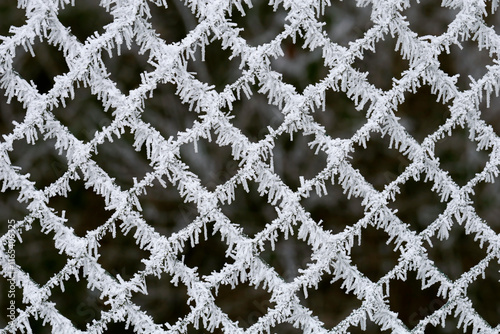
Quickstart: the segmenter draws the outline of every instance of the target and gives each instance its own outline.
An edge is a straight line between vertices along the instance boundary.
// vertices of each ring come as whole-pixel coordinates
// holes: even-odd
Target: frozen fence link
[[[14,192],[27,213],[1,231],[0,276],[12,280],[23,302],[0,333],[31,333],[32,322],[38,319],[54,333],[104,333],[113,323],[122,323],[137,333],[188,333],[188,327],[200,332],[267,333],[286,323],[305,333],[346,333],[355,328],[365,329],[368,322],[393,333],[424,333],[426,329],[455,319],[458,332],[472,327],[474,333],[499,333],[476,310],[466,291],[483,276],[488,266],[500,261],[500,238],[490,223],[478,215],[473,197],[477,185],[497,182],[500,142],[495,130],[482,116],[483,100],[488,105],[500,90],[500,37],[484,18],[495,13],[499,1],[443,0],[440,6],[456,13],[441,34],[419,36],[410,25],[405,11],[420,4],[404,0],[343,0],[358,10],[368,10],[367,29],[346,44],[334,41],[322,21],[335,0],[269,0],[271,15],[285,15],[281,31],[267,40],[265,30],[250,44],[232,17],[251,13],[255,0],[189,0],[183,1],[101,0],[99,6],[111,17],[109,24],[82,40],[60,21],[59,13],[86,0],[18,0],[18,8],[25,13],[23,25],[11,27],[0,43],[0,84],[7,101],[23,105],[23,120],[14,121],[0,142],[0,179],[2,193]],[[12,243],[22,247],[23,235],[34,227],[52,238],[55,249],[65,258],[65,264],[43,282],[37,282],[9,255]],[[380,190],[351,163],[355,146],[366,147],[377,134],[389,139],[390,149],[399,151],[409,163]],[[135,302],[133,296],[148,293],[147,278],[169,276],[174,284],[186,286],[188,314],[173,323],[159,323]],[[340,185],[349,200],[360,199],[364,216],[335,234],[311,217],[302,200],[314,195],[326,197],[328,184]],[[470,179],[459,185],[442,165],[435,148],[437,143],[463,127],[477,151],[489,151],[487,163]],[[391,204],[408,181],[427,181],[446,208],[419,232],[400,219]],[[487,255],[453,280],[429,257],[433,239],[454,241],[449,231],[459,224]],[[327,326],[302,300],[328,275],[361,303],[333,327]],[[425,138],[416,138],[397,113],[405,100],[423,86],[429,87],[437,103],[447,103],[449,113],[437,128],[429,128]],[[75,231],[65,211],[53,210],[55,198],[71,196],[74,182],[82,182],[85,188],[103,200],[108,219],[82,234]],[[105,305],[84,331],[76,326],[50,298],[72,278],[83,281]],[[352,249],[361,241],[362,232],[370,227],[383,232],[399,259],[377,281],[364,274],[352,259]],[[438,286],[437,302],[425,309],[425,316],[404,323],[389,303],[391,283],[405,279],[414,272],[423,290],[432,285]],[[294,141],[301,135],[308,136],[308,147],[327,158],[324,167],[312,177],[299,176],[297,188],[289,186],[280,172],[287,158],[275,150],[281,140]],[[259,319],[244,327],[216,303],[218,289],[225,285],[258,287],[270,293],[269,303],[258,307]],[[20,141],[32,145],[44,141],[50,143],[61,160],[51,167],[58,177],[42,187],[10,159]],[[99,261],[104,237],[118,235],[130,235],[144,256],[142,269],[125,279],[123,273],[110,273]],[[33,48],[38,43],[57,48],[68,68],[53,78],[53,86],[45,91],[19,73],[15,62],[23,48],[45,67],[47,59]],[[324,112],[328,91],[344,94],[365,117],[362,125],[348,136],[335,137],[314,116]],[[239,186],[249,193],[251,183],[276,215],[251,235],[222,209],[237,199]],[[493,60],[480,77],[471,77],[468,87],[460,87],[459,76],[448,75],[439,59],[467,42],[473,42]],[[359,69],[355,62],[381,50],[376,45],[389,38],[395,39],[395,50],[389,50],[407,62],[408,67],[383,89],[370,82],[369,73]],[[98,159],[106,159],[105,146],[128,135],[136,152],[145,152],[146,165],[127,157],[123,159],[143,171],[143,175],[133,175],[129,189],[119,184]],[[82,134],[72,133],[72,124],[63,124],[55,112],[76,100],[76,87],[86,87],[98,103],[104,122]],[[173,189],[186,205],[178,208],[175,233],[164,233],[149,221],[143,198],[155,185],[166,191]],[[190,110],[178,117],[193,117],[194,121],[171,133],[171,122],[156,123],[146,119],[148,102],[161,97],[160,86],[167,84],[174,86],[175,96]],[[302,267],[289,256],[285,263],[297,275],[289,280],[264,260],[264,249],[274,249],[280,235],[302,241],[312,250],[309,262]],[[227,262],[219,269],[207,274],[185,263],[183,250],[213,236],[217,234],[224,243]],[[281,61],[295,46],[318,56],[327,70],[323,78],[300,89],[284,80],[284,75],[304,75]],[[127,91],[113,78],[107,56],[119,57],[132,49],[149,68],[139,75],[140,83]],[[225,179],[206,187],[197,171],[180,156],[199,162],[209,174],[211,153],[199,145],[202,140],[230,150]],[[239,63],[229,83],[211,85],[199,78],[210,75],[205,52],[212,43],[220,43],[223,53]],[[234,116],[246,117],[239,101],[257,99],[256,94],[265,97],[257,109],[273,120],[256,141],[235,125]],[[151,6],[174,8],[185,21],[187,32],[178,42],[166,41],[155,29]],[[354,23],[348,22],[331,30],[340,36]],[[195,147],[192,153],[182,153],[187,144]],[[298,68],[304,58],[295,56]],[[472,66],[467,59],[461,66]]]

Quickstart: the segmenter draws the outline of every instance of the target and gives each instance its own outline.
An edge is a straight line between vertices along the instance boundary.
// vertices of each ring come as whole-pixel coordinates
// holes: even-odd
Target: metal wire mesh
[[[111,323],[124,322],[136,333],[187,333],[189,328],[198,332],[251,333],[273,332],[281,324],[289,324],[305,333],[346,333],[354,327],[364,330],[367,322],[394,333],[422,333],[455,317],[459,329],[472,328],[474,333],[499,333],[476,311],[466,291],[492,264],[499,261],[499,237],[489,223],[477,215],[472,197],[478,185],[493,183],[498,175],[499,137],[480,111],[499,90],[500,68],[497,61],[500,37],[484,19],[487,10],[494,14],[498,1],[443,1],[441,7],[456,10],[456,15],[440,35],[419,35],[412,30],[403,11],[418,4],[393,0],[356,1],[359,10],[368,8],[370,27],[346,45],[334,42],[324,29],[322,14],[332,5],[328,0],[270,1],[268,5],[283,13],[285,23],[277,35],[248,42],[232,15],[252,10],[252,1],[189,1],[177,4],[197,16],[192,27],[178,42],[167,41],[155,31],[150,6],[167,7],[166,1],[124,0],[101,0],[100,5],[112,18],[110,23],[81,42],[60,20],[57,13],[73,1],[21,0],[17,3],[26,14],[24,25],[12,28],[0,43],[0,83],[8,100],[19,101],[26,113],[0,141],[0,176],[3,192],[17,191],[17,202],[25,204],[29,213],[13,223],[1,238],[0,265],[3,278],[12,278],[24,301],[1,333],[31,332],[30,319],[40,319],[54,333],[104,333]],[[37,222],[43,233],[54,235],[54,246],[65,259],[64,267],[39,285],[10,256],[9,247]],[[174,283],[186,286],[188,314],[173,323],[158,323],[132,300],[132,294],[148,294],[147,277],[169,275]],[[451,229],[459,224],[485,251],[486,256],[453,279],[441,271],[428,254],[433,249],[431,238],[460,242],[449,237]],[[52,292],[73,277],[84,280],[107,306],[84,330],[78,329],[51,301]],[[361,201],[362,218],[340,230],[332,231],[313,218],[303,204],[304,198],[325,196],[327,184],[339,184],[349,199]],[[432,285],[438,286],[439,304],[409,328],[389,305],[390,284],[415,274],[423,290]],[[73,182],[79,181],[104,200],[109,219],[81,233],[70,226],[64,213],[53,209],[51,199],[71,195]],[[430,185],[444,207],[433,221],[417,231],[399,218],[391,205],[407,183],[424,180]],[[435,145],[465,128],[469,143],[488,153],[487,161],[476,174],[459,185],[442,166]],[[32,49],[37,40],[62,52],[67,68],[45,92],[15,71],[16,51],[20,45],[40,59],[44,56]],[[397,112],[406,99],[423,86],[429,87],[437,102],[446,102],[450,107],[439,126],[420,139],[413,136]],[[343,292],[353,294],[361,303],[337,324],[328,328],[303,301],[308,291],[324,283],[325,276],[342,283]],[[377,135],[389,140],[389,149],[400,151],[406,162],[388,181],[367,180],[349,157],[356,149],[372,143]],[[215,302],[219,287],[245,285],[265,289],[271,296],[258,318],[245,329]],[[369,227],[386,234],[398,261],[376,280],[362,273],[351,259],[355,246]],[[58,178],[41,187],[9,160],[20,140],[32,145],[40,141],[50,142],[57,153]],[[181,210],[176,219],[186,222],[174,232],[165,233],[145,219],[140,197],[153,189],[154,182],[177,193],[192,211]],[[143,255],[143,268],[126,279],[104,269],[98,261],[104,237],[131,234]],[[330,91],[346,94],[358,111],[367,110],[362,125],[352,133],[333,137],[315,117],[325,105],[326,95]],[[454,46],[469,42],[488,52],[492,64],[485,67],[485,73],[464,88],[456,77],[445,72],[440,58]],[[144,176],[131,174],[128,187],[119,184],[99,163],[106,158],[106,145],[128,134],[135,150],[145,152]],[[73,101],[78,86],[88,87],[98,102],[93,106],[106,112],[107,118],[96,130],[76,135],[54,113]],[[356,61],[379,51],[375,45],[389,37],[396,41],[395,51],[408,66],[383,89],[371,83],[367,73],[355,67]],[[160,85],[172,84],[178,97],[193,116],[192,122],[181,131],[148,121],[146,103],[159,95]],[[273,148],[301,136],[315,153],[312,160],[324,155],[324,167],[296,181],[296,187],[289,186],[279,168],[292,158],[276,154]],[[282,78],[294,70],[278,62],[299,39],[307,52],[316,53],[326,69],[324,77],[299,89]],[[295,277],[285,277],[266,261],[263,250],[273,248],[279,237],[302,240],[311,256]],[[238,221],[228,217],[223,208],[252,189],[272,207],[269,221],[248,233]],[[206,139],[229,149],[230,172],[208,186],[199,179],[212,152],[203,149],[190,153],[190,159],[203,165],[197,169],[181,158],[181,149]],[[219,42],[222,54],[239,60],[239,67],[231,70],[228,78],[210,85],[200,79],[189,64],[197,54],[204,60],[205,47]],[[180,257],[186,245],[196,245],[217,235],[224,242],[226,261],[221,269],[203,275]],[[257,87],[267,114],[273,114],[271,123],[254,138],[235,125],[234,115],[245,118],[245,110],[233,106],[243,99],[254,99],[256,94],[252,87]],[[121,87],[109,74],[117,71],[128,77],[127,66],[105,61],[108,53],[116,58],[129,51],[142,56],[145,67],[137,87]]]

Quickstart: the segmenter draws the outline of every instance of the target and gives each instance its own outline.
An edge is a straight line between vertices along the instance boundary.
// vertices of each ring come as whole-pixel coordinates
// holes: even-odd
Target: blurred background
[[[197,215],[196,206],[185,203],[174,187],[163,188],[158,183],[141,198],[144,218],[159,232],[167,236],[187,226]],[[65,265],[67,259],[54,248],[53,234],[43,234],[38,223],[23,235],[23,242],[15,244],[16,262],[41,286]],[[396,178],[410,162],[395,149],[389,149],[389,139],[374,135],[365,148],[357,145],[351,162],[378,191]],[[293,190],[299,185],[299,175],[310,179],[326,166],[326,154],[315,155],[307,145],[312,137],[297,135],[291,143],[287,135],[279,139],[274,150],[275,170]],[[102,144],[93,159],[125,190],[133,185],[133,177],[141,178],[151,169],[145,153],[133,150],[133,134],[127,133],[120,140]],[[85,188],[83,181],[73,181],[68,197],[53,197],[48,204],[59,212],[65,209],[69,224],[80,237],[105,222],[111,215],[100,196]],[[477,151],[477,145],[467,139],[468,129],[456,129],[451,136],[436,143],[436,153],[443,167],[459,185],[463,185],[485,166],[490,151]],[[21,167],[41,189],[53,182],[67,170],[66,160],[54,148],[54,141],[39,139],[33,146],[18,140],[9,155],[13,165]],[[420,320],[445,304],[446,300],[437,297],[437,285],[423,290],[415,274],[409,273],[407,281],[392,281],[389,302],[391,308],[411,330]],[[452,281],[478,262],[487,254],[458,224],[452,229],[448,240],[432,239],[434,248],[428,247],[429,257]],[[181,147],[181,158],[211,191],[238,172],[238,163],[232,160],[231,149],[201,139],[196,155],[192,144]],[[420,141],[439,127],[449,115],[449,104],[438,103],[430,88],[424,85],[414,94],[407,93],[397,113],[408,132]],[[313,194],[302,203],[313,219],[335,233],[356,222],[365,214],[359,198],[347,199],[339,185],[329,185],[326,197]],[[302,49],[303,41],[299,38],[294,45],[290,39],[283,42],[284,56],[271,62],[273,69],[283,74],[284,81],[295,86],[298,92],[324,78],[328,74],[319,48],[312,52]],[[148,295],[136,294],[132,300],[155,319],[156,323],[173,323],[189,313],[185,286],[173,286],[165,273],[161,279],[147,278]],[[151,124],[167,138],[191,126],[198,116],[179,100],[171,83],[158,87],[146,104],[143,119]],[[65,107],[56,108],[53,113],[79,139],[89,141],[96,131],[111,122],[111,113],[104,111],[100,101],[84,87],[76,89],[76,97]],[[446,207],[423,179],[419,182],[411,181],[405,184],[391,207],[398,210],[398,217],[419,232],[432,222]],[[361,37],[374,24],[370,21],[371,5],[359,8],[352,0],[334,1],[320,18],[331,40],[344,46]],[[107,307],[97,291],[88,290],[84,279],[77,282],[73,277],[65,284],[66,292],[55,287],[51,298],[60,312],[82,330]],[[62,52],[45,42],[37,42],[34,46],[35,58],[19,47],[14,67],[23,78],[33,81],[43,94],[52,88],[53,77],[68,71]],[[361,301],[341,288],[342,282],[330,283],[331,277],[325,275],[317,290],[310,289],[308,298],[301,301],[329,328],[333,328],[354,309],[361,305]],[[275,11],[265,0],[252,0],[253,8],[247,10],[245,17],[234,8],[230,19],[242,29],[241,36],[254,46],[269,42],[284,29],[286,12],[281,5]],[[227,286],[221,287],[215,302],[244,328],[249,327],[272,306],[269,292],[240,283],[234,290]],[[387,233],[369,227],[362,233],[362,244],[352,249],[352,260],[367,277],[375,281],[392,269],[400,254],[393,251],[394,244],[387,244]],[[392,78],[399,78],[409,65],[395,49],[396,40],[389,36],[376,44],[376,52],[366,51],[363,59],[357,59],[353,66],[368,73],[369,82],[386,91],[392,87]],[[268,125],[275,128],[283,121],[280,109],[270,105],[255,85],[251,99],[243,98],[234,104],[234,124],[253,141],[263,139]],[[106,236],[101,242],[99,263],[110,273],[128,279],[144,267],[140,260],[151,255],[137,246],[132,235],[117,233],[117,237]],[[251,237],[277,216],[276,211],[258,192],[255,182],[247,194],[242,187],[237,188],[235,202],[222,207],[223,212]],[[326,111],[315,111],[314,117],[332,137],[349,138],[366,122],[365,110],[357,111],[352,101],[343,93],[328,91],[326,99]],[[450,75],[459,74],[458,87],[466,90],[470,82],[469,76],[478,79],[486,73],[486,65],[494,64],[487,50],[480,50],[474,41],[465,41],[462,48],[452,47],[451,53],[440,55],[441,68]],[[95,0],[78,0],[59,12],[59,19],[82,43],[95,32],[102,33],[113,17]],[[240,76],[239,59],[228,60],[231,51],[222,50],[220,41],[215,40],[206,49],[206,61],[191,61],[188,68],[202,81],[213,85],[219,91]],[[154,30],[168,43],[179,42],[198,23],[197,19],[181,1],[168,0],[168,10],[149,2]],[[468,295],[478,313],[493,327],[500,323],[499,264],[491,263],[483,277],[468,288]],[[457,14],[456,10],[440,7],[439,1],[422,0],[418,3],[412,0],[410,8],[404,11],[412,29],[421,36],[442,34]],[[267,249],[261,256],[288,282],[310,261],[311,249],[306,243],[293,237],[286,241],[282,236],[274,251]],[[153,70],[146,55],[139,55],[137,45],[119,55],[103,58],[112,78],[124,94],[140,85],[140,73]],[[194,247],[187,246],[183,254],[186,263],[204,275],[220,269],[227,260],[224,253],[227,247],[217,233]],[[477,213],[500,233],[500,193],[498,183],[477,185],[473,199]],[[27,213],[26,206],[17,202],[18,191],[8,190],[0,194],[0,234],[6,233],[8,219],[21,220]],[[8,134],[14,129],[13,121],[22,122],[26,111],[16,99],[8,103],[3,90],[0,99],[0,134]],[[26,19],[16,0],[0,0],[0,35],[10,36],[9,26],[22,26]],[[500,132],[500,101],[493,98],[490,108],[481,107],[482,118]],[[456,333],[457,320],[449,316],[445,327],[428,327],[425,333]],[[8,281],[0,276],[0,309],[6,310]],[[107,333],[133,333],[123,324],[110,324]],[[40,320],[30,319],[35,333],[50,333]],[[500,26],[499,14],[489,14],[483,18],[489,26]],[[273,329],[277,333],[302,333],[290,325],[280,325]],[[377,325],[368,323],[366,333],[382,333]],[[24,308],[21,291],[17,291],[17,307]],[[8,320],[2,310],[0,314],[0,329]],[[351,327],[350,333],[361,333],[361,328]],[[190,333],[204,332],[191,328]]]

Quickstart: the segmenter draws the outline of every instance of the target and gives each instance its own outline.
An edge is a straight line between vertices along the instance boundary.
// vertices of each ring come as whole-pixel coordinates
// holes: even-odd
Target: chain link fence
[[[499,257],[500,205],[498,178],[500,120],[498,94],[500,87],[498,1],[288,0],[254,1],[38,0],[0,1],[0,134],[0,237],[0,333],[470,333],[500,333]]]

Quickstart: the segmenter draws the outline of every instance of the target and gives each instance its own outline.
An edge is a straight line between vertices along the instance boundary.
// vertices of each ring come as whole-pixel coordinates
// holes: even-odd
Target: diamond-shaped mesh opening
[[[443,306],[447,301],[438,296],[438,284],[423,289],[421,280],[417,279],[417,274],[413,271],[409,271],[405,281],[398,279],[390,280],[389,301],[391,310],[398,313],[398,317],[407,327],[411,329],[417,325],[422,319],[430,315]]]
[[[35,57],[32,56],[29,51],[25,51],[21,45],[16,48],[16,57],[14,58],[13,67],[20,75],[22,77],[29,82],[33,81],[40,93],[46,93],[54,86],[54,77],[65,73],[69,70],[62,51],[58,50],[58,47],[49,44],[45,42],[41,42],[37,40],[32,47]]]
[[[475,211],[496,233],[500,233],[500,222],[498,218],[500,215],[500,183],[498,180],[494,183],[488,183],[482,182],[477,185],[474,189],[475,194],[471,196],[474,206]]]
[[[44,320],[40,318],[36,319],[32,316],[31,316],[28,321],[30,326],[33,333],[48,334],[49,334],[53,333],[51,325],[48,323],[44,323]],[[25,334],[21,331],[17,331],[16,334]]]
[[[163,40],[168,43],[175,43],[181,41],[191,30],[195,28],[198,22],[196,18],[188,8],[183,5],[178,1],[172,0],[166,0],[165,3],[167,4],[168,8],[156,4],[152,1],[148,3],[151,15],[152,17],[148,20],[151,22],[156,33],[158,33]]]
[[[243,75],[239,67],[241,61],[241,57],[232,57],[232,52],[229,48],[223,49],[222,45],[222,41],[218,39],[215,39],[203,48],[205,48],[204,59],[202,55],[201,47],[197,47],[196,51],[194,54],[194,59],[190,58],[188,62],[187,69],[190,72],[194,72],[196,77],[201,81],[214,86],[217,91],[223,91],[227,84],[231,84]],[[209,37],[209,41],[212,37],[212,36]]]
[[[57,196],[50,198],[48,206],[55,209],[58,216],[62,217],[62,211],[65,212],[64,216],[67,220],[65,225],[73,228],[76,235],[83,237],[90,231],[95,229],[106,222],[111,216],[113,212],[105,210],[106,205],[103,197],[95,193],[92,188],[86,188],[84,180],[76,180],[69,183],[71,189],[68,193],[67,197],[61,196]]]
[[[396,195],[395,201],[390,203],[390,207],[399,211],[396,214],[404,223],[409,224],[412,229],[419,233],[423,231],[429,225],[446,209],[446,203],[442,203],[439,196],[434,192],[432,190],[433,182],[424,182],[423,175],[420,181],[416,181],[411,179],[399,186],[400,190],[400,193]]]
[[[74,35],[83,43],[84,43],[86,39],[96,33],[101,34],[104,32],[104,26],[112,22],[113,18],[106,10],[99,5],[99,0],[86,0],[84,1],[76,1],[75,6],[66,5],[65,8],[59,11],[58,18],[63,25],[70,29],[70,32]],[[88,17],[93,19],[82,20],[81,17]]]
[[[366,121],[365,112],[356,110],[354,102],[349,99],[344,93],[339,92],[335,92],[330,89],[326,91],[325,111],[317,110],[312,114],[316,122],[325,127],[326,134],[331,136],[333,138],[351,138],[354,134]]]
[[[59,250],[55,248],[54,233],[50,232],[48,235],[41,232],[41,227],[38,221],[34,221],[31,230],[22,232],[22,242],[16,239],[14,248],[15,252],[15,263],[19,265],[23,271],[27,272],[33,280],[41,285],[45,284],[51,277],[62,269],[66,263],[66,259],[64,255],[59,254]]]
[[[140,151],[136,151],[134,147],[134,135],[130,133],[127,128],[119,139],[113,136],[113,142],[105,141],[104,143],[97,146],[97,153],[91,157],[110,177],[115,179],[115,183],[124,189],[130,189],[134,184],[134,179],[141,180],[148,172],[152,172],[153,168],[149,164],[147,157],[147,150],[145,145],[142,146]]]
[[[295,44],[292,37],[288,37],[280,43],[284,56],[276,58],[271,57],[271,66],[273,70],[279,72],[282,76],[283,81],[292,85],[301,93],[308,85],[317,83],[327,76],[329,69],[324,66],[324,61],[322,57],[322,48],[317,48],[311,51],[308,47],[304,50],[305,40],[301,35],[302,31],[295,36]]]
[[[398,117],[402,117],[400,122],[405,128],[417,141],[421,142],[430,134],[437,130],[439,126],[445,123],[447,118],[450,116],[448,105],[437,102],[437,96],[431,93],[431,87],[425,85],[419,88],[418,88],[416,94],[410,93],[405,94],[405,102],[399,105],[396,113]]]
[[[10,133],[14,130],[15,126],[13,123],[15,120],[18,124],[22,122],[26,113],[22,105],[15,97],[11,99],[9,103],[7,103],[7,97],[4,96],[6,90],[0,89],[0,137],[3,141],[3,135]]]
[[[187,131],[186,129],[191,128],[194,122],[198,117],[196,113],[189,111],[189,107],[181,102],[180,98],[175,94],[176,88],[174,85],[169,83],[170,84],[159,84],[153,92],[153,98],[146,99],[144,111],[141,116],[143,121],[147,122],[157,130],[166,140],[170,137],[177,137],[179,132]]]
[[[468,137],[469,133],[465,128],[457,127],[452,132],[452,136],[447,136],[435,143],[435,154],[440,160],[440,167],[448,172],[454,181],[460,186],[464,185],[478,173],[482,171],[489,158],[489,153],[491,152],[491,148],[484,150],[478,150],[476,141],[471,141]]]
[[[308,289],[308,297],[301,303],[313,311],[313,315],[318,317],[324,324],[325,328],[330,329],[337,325],[341,321],[351,314],[351,312],[361,306],[361,301],[356,298],[352,293],[346,293],[346,291],[341,288],[342,283],[341,281],[331,282],[333,277],[332,275],[325,275],[320,282],[317,291],[313,288]]]
[[[182,161],[189,165],[191,171],[195,173],[201,180],[202,184],[210,190],[214,190],[219,185],[224,183],[237,173],[238,167],[238,162],[233,160],[232,154],[232,150],[230,146],[220,146],[214,142],[215,136],[211,135],[211,142],[206,139],[200,139],[195,143],[191,143],[181,146],[180,151]]]
[[[230,20],[238,25],[236,27],[244,29],[240,32],[240,36],[246,40],[249,45],[255,46],[270,42],[283,30],[286,23],[285,19],[287,15],[287,11],[281,6],[270,6],[266,0],[258,0],[256,1],[252,1],[252,8],[249,8],[243,4],[245,15],[241,15],[243,14],[233,6]]]
[[[233,110],[229,112],[235,117],[231,121],[238,129],[252,141],[255,142],[262,139],[269,133],[268,128],[269,126],[275,129],[283,122],[284,118],[281,112],[276,106],[269,104],[268,99],[265,95],[258,93],[259,88],[255,85],[251,85],[252,94],[249,99],[241,92],[241,99],[234,102],[233,105]]]
[[[3,222],[0,226],[0,235],[4,235],[8,230],[10,225],[14,224],[18,221],[23,220],[28,213],[27,202],[21,203],[18,200],[19,194],[20,196],[19,190],[15,190],[7,189],[6,191],[0,193],[0,221]]]
[[[307,267],[307,263],[311,261],[312,249],[305,241],[297,238],[298,232],[297,226],[293,227],[294,232],[293,235],[288,234],[288,239],[286,239],[284,233],[280,232],[274,246],[274,251],[272,248],[270,241],[268,241],[264,244],[265,250],[259,256],[268,264],[275,269],[278,274],[287,282],[291,282],[295,277],[300,275],[299,269],[304,269]]]
[[[489,57],[489,51],[486,49],[479,50],[477,42],[469,40],[460,42],[462,48],[455,44],[450,45],[450,53],[448,54],[444,51],[439,55],[438,59],[440,64],[440,68],[451,76],[458,74],[460,75],[458,79],[457,86],[460,90],[465,90],[470,88],[471,81],[469,77],[470,75],[476,80],[478,80],[486,74],[487,70],[486,65],[494,65],[493,59]]]
[[[101,319],[101,312],[110,310],[110,306],[105,304],[105,302],[99,298],[101,292],[97,290],[89,290],[87,287],[88,281],[80,276],[78,282],[73,275],[63,282],[64,286],[64,291],[61,290],[60,286],[57,286],[51,290],[52,294],[49,298],[50,302],[55,302],[57,310],[71,321],[75,327],[81,330],[85,330],[87,324],[91,324],[93,320],[97,320]]]
[[[222,207],[222,211],[230,219],[232,223],[237,224],[243,228],[244,233],[250,236],[252,236],[265,228],[265,225],[269,223],[277,217],[277,213],[273,206],[268,203],[267,196],[260,196],[258,192],[258,186],[253,182],[248,182],[249,191],[247,194],[242,185],[235,188],[235,200],[229,204]]]
[[[373,26],[373,22],[369,19],[372,11],[371,4],[368,4],[364,7],[358,7],[362,2],[346,1],[332,1],[331,5],[325,8],[325,14],[320,16],[320,21],[325,23],[323,30],[327,32],[329,38],[333,41],[347,47],[350,42],[363,37],[366,32]]]
[[[187,241],[183,251],[178,257],[182,261],[188,266],[192,268],[196,267],[198,268],[197,272],[202,276],[211,274],[212,272],[221,270],[226,263],[234,263],[233,259],[226,255],[227,245],[222,240],[222,238],[219,232],[214,234],[212,223],[206,225],[206,239],[205,236],[205,232],[202,228],[198,237],[199,241],[196,245],[192,246],[189,238]],[[208,253],[207,250],[211,250]]]
[[[388,135],[383,137],[378,133],[372,133],[369,140],[366,144],[366,148],[358,144],[354,148],[354,152],[351,154],[353,167],[359,169],[364,178],[369,182],[378,190],[383,190],[385,185],[395,180],[405,169],[409,164],[409,160],[395,148],[389,149],[390,143],[390,139]]]
[[[116,233],[116,237],[113,237],[111,232],[107,232],[105,236],[98,241],[100,245],[98,251],[100,255],[98,261],[104,269],[108,271],[111,275],[116,276],[120,275],[125,281],[133,277],[139,270],[143,270],[145,267],[141,260],[146,259],[151,255],[148,251],[141,249],[133,236],[137,228],[134,228],[126,235],[117,229]]]
[[[303,330],[296,328],[291,324],[284,322],[286,323],[282,323],[278,324],[271,328],[271,333],[295,334],[302,334],[303,332]]]
[[[127,94],[132,90],[137,88],[142,82],[141,73],[150,72],[155,69],[149,62],[149,52],[141,50],[135,43],[131,43],[130,50],[125,44],[121,45],[119,54],[116,49],[112,49],[111,55],[106,51],[101,52],[102,59],[110,78],[115,82],[122,93]]]
[[[199,215],[196,205],[190,202],[186,204],[176,188],[165,180],[167,187],[163,188],[158,181],[154,181],[152,187],[147,189],[147,194],[138,196],[142,207],[142,213],[143,217],[148,224],[155,228],[156,232],[168,237],[172,233],[177,232],[191,223]]]
[[[68,170],[68,166],[66,162],[66,161],[62,162],[63,158],[65,160],[65,157],[58,156],[62,158],[61,160],[55,160],[50,163],[51,170],[55,177],[58,178],[64,175],[64,173]]]
[[[463,226],[458,225],[455,221],[449,232],[449,238],[440,241],[437,236],[432,237],[431,240],[433,247],[430,247],[426,242],[425,246],[428,250],[429,258],[434,261],[437,267],[451,279],[455,280],[472,267],[479,263],[480,260],[486,257],[486,250],[484,245],[481,249],[479,242],[474,241],[474,235],[467,235]]]
[[[319,197],[315,191],[311,191],[310,196],[302,200],[301,203],[306,211],[310,213],[313,220],[318,223],[321,221],[321,226],[325,229],[332,231],[334,233],[338,233],[344,230],[347,226],[351,226],[364,216],[364,210],[360,198],[351,197],[349,200],[339,185],[332,185],[328,179],[325,183],[327,194]]]
[[[61,105],[61,106],[53,110],[53,114],[64,126],[68,127],[69,131],[77,138],[84,141],[89,141],[94,138],[96,131],[101,131],[103,127],[111,125],[111,118],[110,111],[105,112],[101,103],[94,94],[92,95],[89,88],[80,87],[75,89],[75,96],[73,100],[68,101],[65,107]]]
[[[226,313],[227,313],[230,319],[238,322],[238,326],[245,329],[256,323],[260,317],[268,313],[268,309],[274,308],[275,304],[270,302],[271,294],[261,288],[256,288],[245,283],[240,283],[233,288],[229,285],[222,285],[218,288],[218,292],[215,298],[215,303]]]
[[[368,50],[363,51],[363,59],[357,58],[352,66],[362,72],[368,72],[367,80],[378,88],[385,90],[391,89],[393,83],[393,79],[397,79],[401,78],[401,73],[409,68],[409,62],[400,56],[401,46],[396,52],[397,39],[390,36],[391,35],[386,35],[383,40],[379,40],[375,45],[375,52]]]
[[[9,31],[11,27],[18,27],[24,25],[26,19],[25,15],[25,11],[17,7],[17,1],[13,0],[8,1],[2,1],[0,4],[0,35],[7,36],[11,35]]]
[[[359,246],[356,241],[351,251],[352,264],[356,265],[359,270],[373,282],[377,281],[388,272],[397,264],[400,253],[394,250],[394,243],[392,242],[388,244],[389,236],[386,232],[369,225],[361,231],[361,243]]]
[[[152,316],[156,324],[162,324],[166,323],[173,324],[181,318],[184,318],[190,311],[188,304],[188,298],[186,286],[179,282],[176,287],[171,281],[172,277],[166,274],[162,274],[161,278],[153,276],[146,276],[147,294],[137,293],[133,294],[131,299],[133,303],[137,305],[148,314]]]
[[[292,133],[293,141],[290,140],[290,136],[285,132],[275,140],[275,147],[273,151],[274,161],[274,170],[281,178],[292,190],[296,190],[300,185],[300,181],[299,176],[303,176],[306,180],[314,178],[322,170],[326,167],[326,153],[321,150],[316,153],[316,148],[312,149],[307,144],[315,139],[312,134],[306,136],[301,133]]]
[[[500,264],[494,259],[489,264],[485,272],[485,278],[480,277],[467,287],[467,295],[472,302],[474,308],[490,325],[494,327],[500,324],[499,313],[500,315]]]
[[[121,322],[116,323],[114,322],[113,322],[106,324],[107,330],[104,331],[104,334],[119,334],[117,333],[124,334],[135,334],[134,328],[132,325]]]
[[[441,2],[437,2],[432,0],[412,0],[410,3],[410,7],[406,9],[401,13],[407,17],[410,24],[409,28],[420,36],[433,35],[435,36],[440,35],[446,32],[450,23],[455,19],[459,11],[458,9],[454,9],[443,7],[441,6]]]
[[[10,158],[13,165],[21,167],[20,173],[25,174],[30,173],[29,179],[35,182],[38,189],[42,189],[58,179],[67,169],[67,161],[65,155],[59,155],[55,147],[56,139],[51,139],[43,140],[39,138],[34,145],[27,143],[24,139],[15,141],[13,145],[14,150],[9,153]]]

